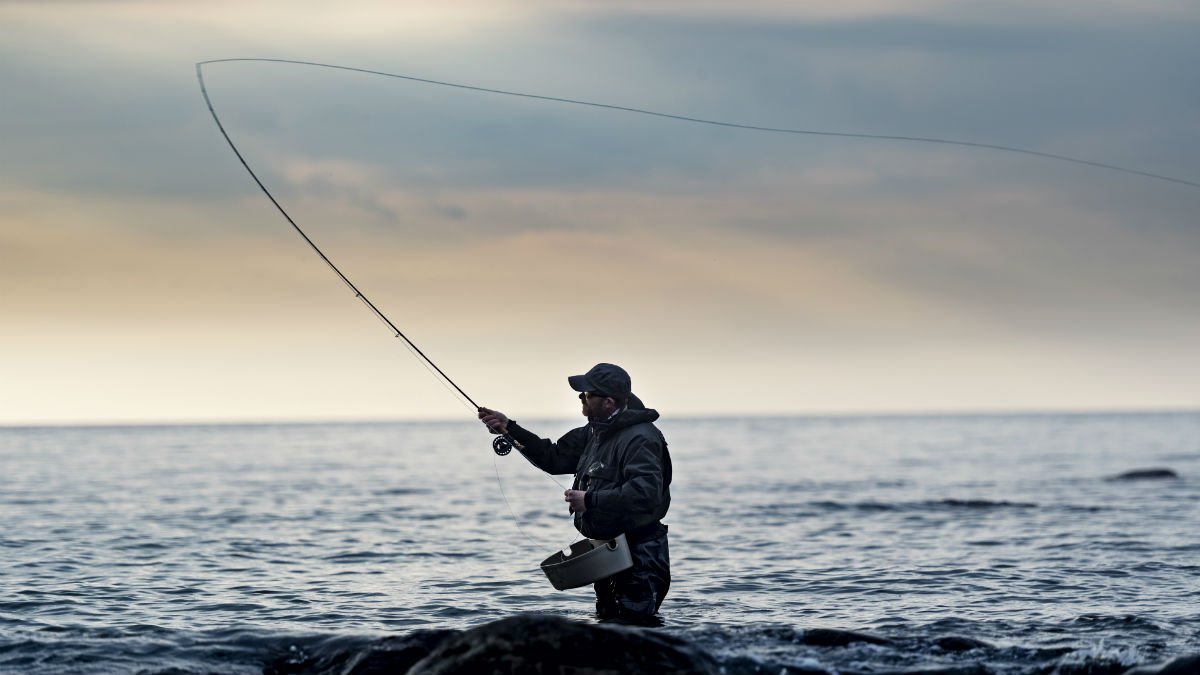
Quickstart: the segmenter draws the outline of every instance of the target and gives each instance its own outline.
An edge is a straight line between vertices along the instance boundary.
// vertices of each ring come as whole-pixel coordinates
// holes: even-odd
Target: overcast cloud
[[[220,63],[205,68],[209,90],[230,134],[282,203],[344,269],[453,373],[502,405],[536,414],[570,414],[558,391],[563,375],[601,359],[633,364],[666,408],[683,413],[1193,407],[1199,404],[1200,190],[1097,169],[969,148],[756,133],[286,64]],[[0,389],[0,421],[455,416],[463,411],[361,310],[273,210],[221,140],[201,100],[192,64],[203,59],[257,56],[311,60],[475,85],[759,125],[942,138],[1018,146],[1200,181],[1199,10],[1189,3],[905,3],[750,3],[728,12],[720,3],[352,3],[335,11],[325,4],[180,2],[0,2],[0,80],[7,91],[0,112],[0,321],[11,342],[0,362],[21,384]],[[711,384],[688,375],[698,363],[714,370]]]

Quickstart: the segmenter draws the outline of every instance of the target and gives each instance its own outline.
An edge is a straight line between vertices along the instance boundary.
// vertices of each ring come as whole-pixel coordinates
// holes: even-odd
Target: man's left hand
[[[565,501],[569,503],[571,513],[583,513],[587,511],[585,501],[586,492],[578,490],[566,490],[564,494]]]

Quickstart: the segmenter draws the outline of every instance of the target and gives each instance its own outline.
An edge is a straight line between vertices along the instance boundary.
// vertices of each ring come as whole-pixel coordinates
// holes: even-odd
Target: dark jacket
[[[672,465],[665,438],[653,423],[659,416],[655,410],[643,408],[636,399],[629,408],[619,413],[609,422],[595,423],[569,431],[555,443],[539,437],[509,420],[508,433],[523,446],[520,450],[530,462],[547,473],[556,474],[575,473],[574,489],[586,491],[586,513],[575,515],[575,527],[585,536],[596,539],[605,539],[656,523],[667,513],[671,500],[669,488],[672,477]]]

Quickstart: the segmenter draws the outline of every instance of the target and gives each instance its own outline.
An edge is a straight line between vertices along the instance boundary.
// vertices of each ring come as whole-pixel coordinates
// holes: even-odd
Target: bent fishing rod
[[[205,84],[201,67],[209,62],[196,63],[196,71],[202,95],[209,111],[221,134],[239,161],[265,195],[285,219],[313,251],[375,316],[385,324],[435,377],[464,403],[469,405],[474,412],[482,408],[407,336],[345,275],[296,222],[270,191],[248,163],[227,132],[215,110]],[[517,442],[505,433],[500,433],[493,441],[493,451],[502,456],[509,454]]]

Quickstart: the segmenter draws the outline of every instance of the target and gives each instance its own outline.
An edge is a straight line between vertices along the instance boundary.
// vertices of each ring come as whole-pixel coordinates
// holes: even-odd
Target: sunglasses
[[[586,400],[590,398],[610,398],[607,395],[595,392],[583,392],[579,394],[579,399],[582,401]]]

